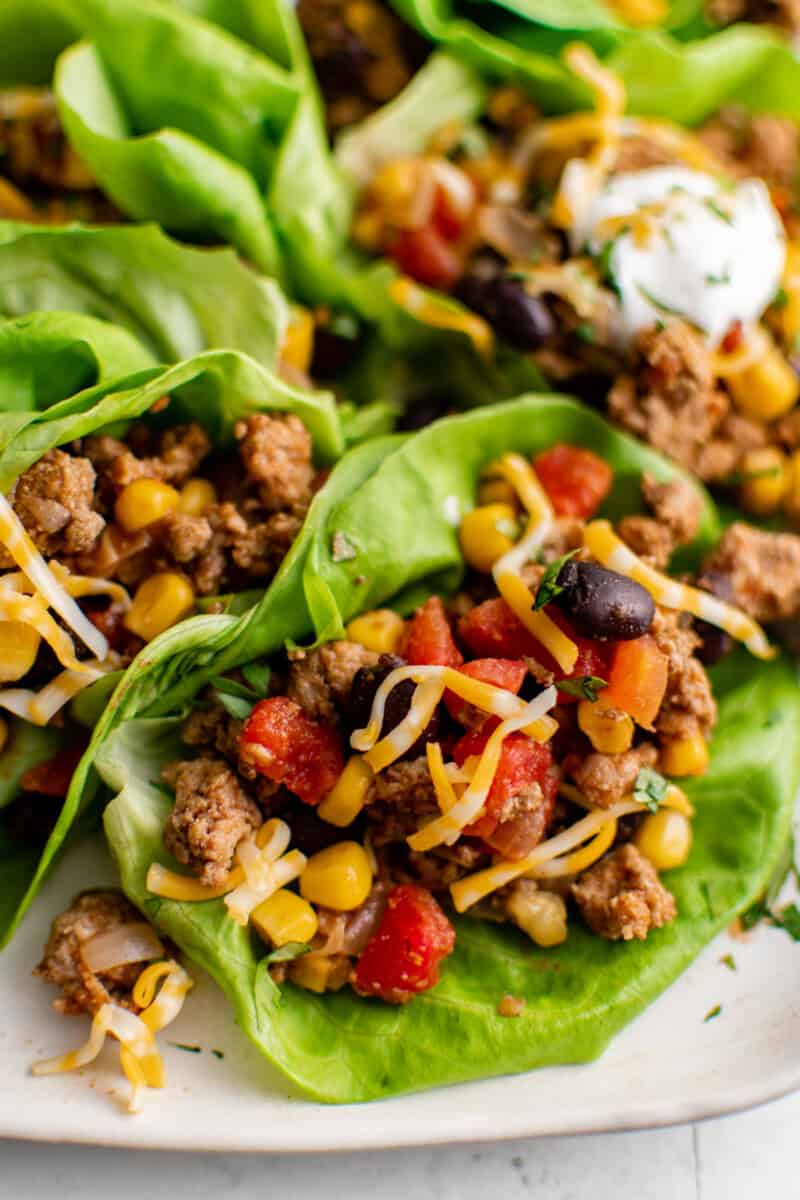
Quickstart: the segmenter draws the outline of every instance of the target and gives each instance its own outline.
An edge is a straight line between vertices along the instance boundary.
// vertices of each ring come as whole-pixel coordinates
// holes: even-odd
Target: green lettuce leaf
[[[0,221],[0,314],[18,317],[35,310],[63,310],[101,318],[131,332],[158,362],[175,362],[211,349],[239,350],[267,366],[274,366],[288,319],[288,305],[276,283],[252,271],[230,250],[201,250],[182,245],[165,235],[157,226],[54,227]]]
[[[616,467],[616,482],[605,511],[612,517],[637,509],[639,476],[645,468],[661,478],[675,477],[677,469],[566,398],[534,397],[448,419],[411,437],[360,448],[333,471],[351,475],[336,497],[324,496],[285,569],[257,610],[240,623],[219,617],[186,623],[171,634],[181,643],[173,649],[155,642],[133,666],[95,736],[70,799],[77,814],[98,773],[116,795],[105,811],[105,827],[128,896],[223,987],[247,1036],[304,1092],[323,1101],[350,1102],[553,1063],[585,1061],[599,1054],[611,1036],[667,986],[711,937],[764,890],[786,846],[800,762],[790,731],[800,716],[800,698],[793,668],[782,661],[765,666],[740,653],[717,670],[715,683],[722,710],[709,775],[689,787],[698,808],[693,853],[686,867],[668,877],[681,911],[676,923],[634,946],[605,943],[575,925],[566,944],[553,951],[539,950],[514,931],[459,918],[457,948],[437,988],[401,1011],[345,993],[319,997],[290,986],[275,988],[252,934],[231,922],[221,901],[195,905],[165,901],[147,894],[144,877],[152,861],[168,862],[161,837],[170,802],[160,783],[160,767],[180,752],[179,723],[193,697],[215,671],[256,659],[284,636],[333,633],[353,613],[378,603],[406,604],[435,588],[457,586],[462,567],[452,515],[472,505],[481,466],[508,448],[530,454],[561,439],[592,447]],[[703,517],[693,556],[701,554],[718,536],[717,512],[703,493]],[[507,993],[526,997],[525,1012],[513,1022],[498,1016],[497,1003]],[[357,547],[357,560],[334,562],[332,540],[340,532]]]

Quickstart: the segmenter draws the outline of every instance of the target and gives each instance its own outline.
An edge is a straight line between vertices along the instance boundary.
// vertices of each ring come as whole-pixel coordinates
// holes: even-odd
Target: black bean
[[[556,595],[554,602],[568,618],[578,633],[590,637],[617,641],[635,639],[646,633],[652,623],[655,612],[654,602],[649,592],[636,581],[596,563],[571,560],[564,564],[557,577],[557,583],[563,590]]]
[[[453,411],[453,399],[452,394],[432,392],[421,396],[409,402],[405,411],[398,420],[396,428],[400,431],[407,432],[413,432],[423,428]]]
[[[696,652],[696,657],[706,666],[712,666],[721,660],[733,649],[734,639],[723,630],[716,626],[697,619],[694,624],[695,631],[702,640],[702,644]],[[728,602],[733,600],[733,588],[730,578],[720,571],[707,571],[697,579],[697,586]]]
[[[63,804],[62,797],[54,797],[31,791],[23,791],[2,811],[2,828],[11,840],[42,848],[46,843],[56,824]]]
[[[368,723],[375,695],[379,687],[392,671],[405,664],[403,658],[387,654],[381,656],[375,667],[361,667],[354,678],[347,707],[347,716],[350,730],[365,728]],[[412,680],[404,680],[391,691],[386,703],[380,736],[384,737],[406,717],[410,709],[416,686]],[[428,742],[438,740],[440,724],[439,713],[436,709],[429,724],[411,748],[403,755],[401,760],[411,760],[422,755]]]
[[[483,316],[500,338],[519,350],[535,350],[555,333],[555,322],[545,303],[540,297],[530,295],[525,289],[523,283],[506,273],[487,275],[479,271],[471,270],[456,285],[454,293],[465,305]]]

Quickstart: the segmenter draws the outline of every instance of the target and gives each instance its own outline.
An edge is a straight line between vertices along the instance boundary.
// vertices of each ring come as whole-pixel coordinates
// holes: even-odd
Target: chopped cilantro
[[[196,1045],[192,1045],[169,1041],[168,1044],[173,1047],[182,1051],[195,1054],[198,1054],[202,1052],[202,1048]]]
[[[595,676],[584,676],[576,679],[561,679],[553,681],[558,690],[582,699],[586,699],[592,702],[596,701],[598,691],[608,686],[608,681]]]
[[[301,942],[289,942],[271,951],[266,957],[266,963],[276,963],[293,960],[310,952],[311,948],[309,944]]]
[[[768,907],[762,899],[751,905],[739,918],[742,929],[747,931],[753,928],[763,920],[769,918],[770,912]]]
[[[782,309],[786,307],[789,301],[788,293],[785,288],[780,286],[772,302],[773,307],[780,309]]]
[[[644,766],[639,770],[634,786],[633,799],[644,805],[652,812],[656,812],[667,793],[669,786],[668,781],[657,771],[653,767]]]
[[[214,1057],[220,1060],[224,1059],[224,1053],[220,1050],[215,1048],[210,1051]]]
[[[704,1023],[707,1023],[717,1018],[722,1013],[722,1006],[718,1003],[707,1013],[703,1019]]]
[[[719,202],[715,197],[706,197],[703,202],[706,208],[714,215],[727,224],[733,225],[733,217]]]
[[[575,328],[575,336],[581,341],[588,344],[593,344],[596,339],[596,335],[594,327],[589,323],[582,323]]]
[[[547,568],[537,590],[534,605],[534,611],[538,611],[551,601],[565,589],[557,583],[557,578],[562,568],[568,560],[572,558],[578,551],[573,550],[553,561]]]
[[[674,238],[671,231],[668,226],[665,225],[661,227],[662,236],[672,254],[676,252],[676,246]]]
[[[772,922],[777,925],[788,933],[795,942],[800,941],[800,910],[793,902],[778,912],[772,914]]]
[[[710,273],[705,276],[705,283],[708,285],[727,285],[731,283],[731,269],[728,265],[723,272],[718,275]]]
[[[722,956],[719,961],[723,965],[733,972],[737,972],[737,964],[732,954],[729,953]]]
[[[668,315],[681,316],[685,315],[681,311],[664,303],[657,298],[641,283],[636,284],[637,289],[644,299],[658,311]]]

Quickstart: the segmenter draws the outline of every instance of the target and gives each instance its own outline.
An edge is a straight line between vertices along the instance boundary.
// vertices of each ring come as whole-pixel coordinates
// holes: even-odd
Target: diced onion
[[[133,963],[143,962],[162,957],[164,953],[164,945],[148,922],[138,922],[118,926],[104,933],[98,934],[81,944],[80,953],[84,963],[94,973],[110,970],[116,967]]]

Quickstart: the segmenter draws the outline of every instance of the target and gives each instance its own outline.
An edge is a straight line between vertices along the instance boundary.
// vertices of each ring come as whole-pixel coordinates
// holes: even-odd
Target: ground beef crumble
[[[121,893],[115,890],[94,890],[84,892],[77,896],[69,908],[54,920],[42,960],[34,972],[39,978],[60,988],[62,993],[53,1003],[57,1011],[66,1015],[85,1013],[94,1014],[104,1003],[113,1002],[137,1011],[130,995],[142,968],[142,963],[132,963],[95,973],[84,962],[80,948],[97,935],[106,933],[122,925],[142,923],[143,917]]]
[[[238,777],[225,762],[219,759],[202,757],[195,760],[168,764],[162,771],[164,780],[175,789],[175,807],[168,817],[164,838],[165,847],[177,860],[190,868],[205,885],[216,886],[224,882],[230,872],[236,847],[241,840],[262,824],[260,809],[245,791]]]
[[[610,808],[633,790],[640,769],[644,766],[655,766],[659,753],[653,743],[644,743],[638,747],[619,754],[592,752],[582,759],[577,756],[569,756],[565,762],[565,769],[590,804],[600,808]]]
[[[703,666],[694,655],[702,643],[697,633],[683,621],[682,614],[657,608],[651,632],[659,648],[668,658],[668,677],[666,693],[656,720],[656,729],[663,736],[670,739],[688,738],[699,734],[706,740],[717,721],[717,708],[708,676]]]
[[[20,476],[12,493],[11,500],[15,511],[41,553],[47,557],[76,555],[88,550],[95,542],[106,524],[103,517],[93,510],[95,471],[88,458],[71,455],[56,449],[47,452]],[[13,567],[14,561],[3,547],[0,551],[0,567]]]
[[[704,565],[705,571],[718,573],[730,579],[735,603],[758,621],[769,622],[795,617],[800,613],[800,535],[770,532],[736,522],[730,526]]]
[[[355,675],[361,668],[374,666],[378,663],[379,655],[352,641],[341,640],[328,643],[312,651],[294,651],[289,654],[290,662],[287,695],[302,707],[310,717],[334,724],[339,724],[342,709],[350,693]]]
[[[609,940],[644,940],[651,929],[659,928],[675,918],[677,911],[673,896],[662,884],[654,867],[632,843],[625,843],[608,854],[595,866],[586,871],[572,886],[572,894],[586,923],[595,934]]]

